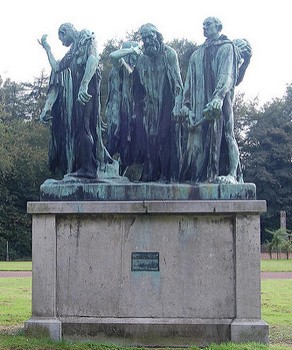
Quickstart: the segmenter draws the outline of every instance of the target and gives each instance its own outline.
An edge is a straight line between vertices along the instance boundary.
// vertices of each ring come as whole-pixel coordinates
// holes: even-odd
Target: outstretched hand
[[[49,44],[47,43],[47,39],[48,35],[46,34],[45,34],[40,38],[42,39],[38,40],[38,43],[46,50],[50,48]]]
[[[246,59],[246,58],[250,58],[252,55],[252,49],[250,43],[245,39],[237,39],[233,40],[234,45],[236,46],[242,56]]]

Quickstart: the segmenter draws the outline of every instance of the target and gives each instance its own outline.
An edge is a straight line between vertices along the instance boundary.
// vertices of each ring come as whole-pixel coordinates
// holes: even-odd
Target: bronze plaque
[[[159,253],[157,252],[132,252],[131,263],[131,271],[159,271]]]

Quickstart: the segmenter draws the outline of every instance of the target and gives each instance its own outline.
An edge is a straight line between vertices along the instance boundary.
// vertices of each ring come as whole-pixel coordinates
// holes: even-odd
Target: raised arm
[[[142,51],[140,46],[132,46],[129,48],[122,48],[117,50],[113,52],[109,55],[111,59],[114,64],[124,57],[131,54],[135,54],[139,55],[143,52]]]
[[[51,51],[51,49],[48,43],[47,42],[47,34],[44,34],[41,39],[42,40],[38,40],[39,44],[44,48],[47,54],[49,62],[53,71],[55,72],[57,71],[59,67],[59,63],[54,57]]]

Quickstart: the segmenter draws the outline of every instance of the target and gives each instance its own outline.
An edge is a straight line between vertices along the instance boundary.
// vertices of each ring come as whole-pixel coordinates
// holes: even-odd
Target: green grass
[[[287,343],[291,344],[291,349],[292,347],[292,279],[275,279],[271,280],[261,280],[262,292],[262,317],[270,326],[270,341],[273,343]]]
[[[287,259],[271,259],[267,260],[261,260],[261,271],[264,272],[292,272],[292,259],[287,260]]]
[[[290,325],[292,328],[292,279],[275,279],[271,280],[261,280],[262,290],[262,316],[264,320],[268,323],[272,325]]]
[[[24,321],[30,318],[31,314],[31,278],[0,278],[0,350],[87,350],[142,350],[142,348],[128,348],[120,346],[106,345],[95,343],[68,342],[64,341],[57,343],[47,339],[42,339],[28,338],[24,336],[22,329]],[[247,344],[235,344],[231,343],[216,345],[212,344],[204,350],[292,350],[292,280],[262,280],[262,317],[270,326],[270,339],[271,345],[267,345],[251,343]],[[193,346],[193,350],[198,349]]]
[[[30,261],[7,261],[9,262],[4,261],[0,261],[0,271],[31,271],[32,269],[32,262]]]
[[[0,329],[7,327],[20,324],[29,318],[31,314],[31,278],[1,278],[0,281]]]
[[[12,336],[0,334],[0,350],[143,350],[147,348],[137,347],[129,347],[119,346],[89,342],[67,342],[69,341],[56,342],[46,339],[26,338],[25,336],[21,335]],[[241,344],[227,343],[225,344],[213,344],[203,349],[208,350],[291,350],[291,347],[283,345],[266,345],[255,343],[247,343]],[[199,350],[199,347],[192,347],[188,350]],[[171,350],[177,350],[181,348],[174,348]]]

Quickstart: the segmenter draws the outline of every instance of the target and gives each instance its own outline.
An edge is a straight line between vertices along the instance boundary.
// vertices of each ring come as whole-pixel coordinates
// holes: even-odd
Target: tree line
[[[0,234],[0,260],[6,260],[7,240],[9,244],[9,253],[10,259],[31,259],[31,217],[26,212],[27,201],[39,201],[39,187],[48,178],[52,177],[48,170],[47,157],[50,129],[50,125],[39,123],[39,116],[45,101],[49,78],[45,73],[41,72],[39,77],[34,79],[32,83],[11,81],[8,77],[4,82],[0,77]],[[284,209],[287,213],[287,227],[291,229],[292,194],[292,85],[288,85],[285,95],[281,98],[274,99],[260,107],[258,100],[246,101],[244,94],[237,94],[235,101],[235,129],[240,150],[244,181],[255,183],[257,187],[257,199],[266,199],[268,207],[268,212],[262,215],[261,226],[261,236],[262,242],[273,239],[271,231],[279,228],[279,212]],[[122,40],[111,39],[107,42],[101,55],[100,63],[102,71],[101,94],[102,116],[103,120],[108,88],[107,84],[111,65],[108,54],[121,46]],[[183,39],[175,39],[167,44],[175,49],[178,54],[183,80],[185,77],[190,56],[196,47],[196,43]],[[125,40],[136,40],[136,33],[130,33]]]

